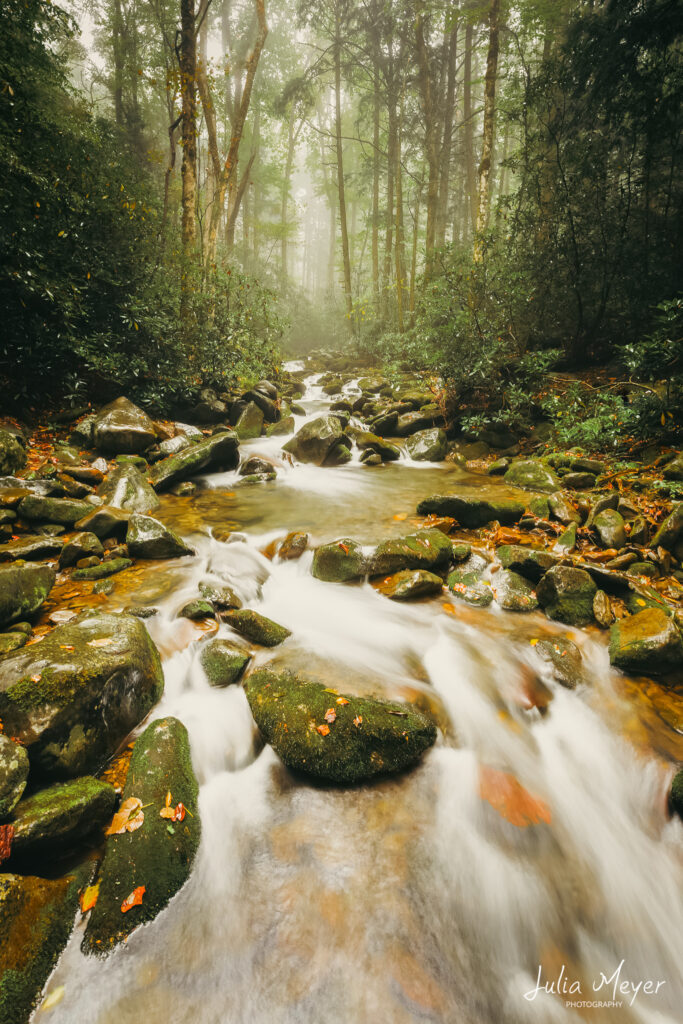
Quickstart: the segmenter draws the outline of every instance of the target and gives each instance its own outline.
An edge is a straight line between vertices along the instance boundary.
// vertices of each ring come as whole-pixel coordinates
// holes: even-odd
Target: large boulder
[[[411,411],[398,416],[395,428],[395,434],[399,437],[408,437],[431,427],[444,425],[444,417],[438,406],[434,404],[424,406],[418,411]]]
[[[262,409],[254,402],[248,402],[242,411],[235,425],[235,431],[239,439],[242,441],[260,437],[262,432],[264,421],[264,415]]]
[[[36,644],[26,647],[4,659],[0,676],[0,715],[6,732],[20,741],[28,751],[32,773],[55,778],[69,778],[99,770],[125,737],[147,714],[160,698],[163,691],[163,674],[158,653],[143,623],[133,616],[108,614],[85,614],[55,629]]]
[[[264,420],[269,423],[273,423],[280,419],[280,410],[277,403],[277,391],[273,394],[268,394],[261,390],[262,385],[258,385],[253,389],[248,391],[242,395],[242,400],[248,403],[252,403],[260,409],[262,413],[261,423]]]
[[[532,459],[516,461],[506,472],[504,478],[507,484],[523,488],[543,492],[554,493],[560,490],[561,484],[552,467],[538,460]]]
[[[324,415],[307,421],[294,436],[283,446],[283,451],[290,453],[297,461],[322,466],[325,460],[334,447],[341,443],[344,437],[341,421],[336,417],[331,415]]]
[[[143,514],[151,512],[158,508],[160,503],[155,492],[145,477],[135,465],[128,463],[118,464],[99,487],[98,494],[109,507],[119,508],[134,512]]]
[[[129,808],[128,817],[120,811],[110,827],[99,877],[100,884],[99,895],[88,922],[82,945],[83,952],[104,956],[141,924],[153,920],[187,881],[199,845],[201,830],[198,803],[198,784],[193,771],[187,729],[178,719],[168,717],[151,723],[135,743],[123,794],[122,808]],[[139,822],[141,826],[128,830],[124,825]],[[129,899],[135,891],[142,899],[138,902]],[[126,899],[132,905],[122,913]],[[122,831],[111,831],[120,826]]]
[[[0,431],[0,476],[7,475],[12,475],[26,466],[27,462],[27,457],[26,452],[23,446],[12,433],[4,429]]]
[[[275,647],[291,636],[291,631],[270,619],[253,610],[244,609],[226,611],[222,615],[223,620],[239,633],[251,641],[267,647]]]
[[[447,452],[447,439],[445,431],[439,427],[416,432],[406,442],[405,449],[410,458],[417,461],[439,462],[444,460]]]
[[[103,545],[100,540],[94,533],[85,531],[74,534],[64,545],[59,556],[59,565],[60,569],[71,567],[83,558],[96,557],[101,558],[104,553]]]
[[[251,658],[250,651],[224,637],[218,637],[204,642],[201,646],[200,663],[211,686],[222,687],[235,683],[239,680]]]
[[[582,520],[581,515],[572,503],[567,495],[562,491],[557,491],[550,494],[548,498],[549,509],[553,516],[560,522],[566,525],[574,524],[579,525]]]
[[[683,536],[683,502],[679,502],[674,507],[670,515],[665,519],[656,532],[650,545],[654,548],[660,546],[668,550],[673,550],[677,543]]]
[[[634,615],[619,620],[611,626],[609,651],[611,663],[625,671],[650,675],[667,673],[683,668],[683,641],[681,634],[674,621],[660,608],[648,607]]]
[[[151,516],[133,514],[129,520],[126,541],[129,553],[134,557],[149,559],[168,559],[188,555],[193,555],[194,551],[173,531]]]
[[[512,498],[482,498],[467,494],[454,494],[445,495],[433,495],[421,502],[416,509],[419,515],[429,515],[448,516],[457,520],[464,528],[475,529],[497,520],[503,525],[511,525],[519,521],[525,510],[524,503]]]
[[[317,579],[329,582],[347,582],[359,580],[366,576],[369,570],[368,558],[364,552],[362,546],[355,541],[347,538],[343,538],[325,545],[318,546],[314,553],[311,572]]]
[[[156,463],[151,472],[152,485],[157,492],[167,490],[175,483],[189,478],[205,469],[218,470],[227,470],[236,468],[239,463],[238,436],[232,431],[225,431],[193,444],[188,448],[175,455],[170,456]]]
[[[49,558],[60,555],[65,542],[59,538],[46,535],[25,535],[0,547],[0,562],[5,562],[22,560],[31,561]]]
[[[378,699],[337,694],[324,684],[265,669],[253,674],[246,679],[245,691],[256,722],[264,737],[288,767],[332,782],[355,783],[382,773],[398,772],[417,763],[424,751],[436,741],[436,727],[426,716],[411,706]]]
[[[401,570],[414,569],[434,570],[447,567],[452,558],[452,543],[442,531],[434,528],[422,530],[407,536],[382,542],[376,548],[370,560],[370,575],[389,575]]]
[[[400,459],[401,453],[399,448],[377,435],[367,431],[349,427],[346,432],[353,438],[356,445],[361,452],[370,451],[380,456],[382,461],[396,461]]]
[[[112,508],[108,506],[99,506],[74,524],[75,529],[83,533],[91,533],[101,540],[115,537],[122,541],[125,537],[131,513],[122,509]]]
[[[573,626],[585,626],[593,621],[593,602],[598,588],[589,573],[581,569],[558,565],[548,570],[537,585],[536,591],[539,603],[549,617]]]
[[[510,570],[520,574],[532,582],[537,583],[543,574],[559,562],[559,557],[548,552],[543,549],[535,548],[519,545],[504,545],[497,549],[497,556],[505,570]]]
[[[50,855],[56,852],[70,849],[102,828],[112,816],[116,802],[116,792],[113,786],[91,776],[86,776],[64,782],[59,782],[37,791],[20,801],[15,808],[10,823],[14,828],[11,852],[12,864],[29,857]]]
[[[618,511],[613,509],[604,509],[596,515],[593,521],[593,526],[599,537],[602,547],[618,549],[622,548],[627,542],[624,520]]]
[[[56,524],[67,526],[72,526],[86,515],[92,511],[92,505],[86,501],[29,495],[23,498],[18,505],[18,513],[24,520]]]
[[[104,452],[130,454],[146,451],[157,441],[153,422],[145,412],[125,397],[120,397],[101,409],[96,416],[93,425],[92,437],[95,448]]]
[[[10,814],[22,796],[28,778],[29,764],[28,756],[24,748],[4,735],[0,733],[0,822],[4,821],[6,817]]]
[[[56,581],[56,572],[50,565],[0,565],[0,627],[30,617],[42,606]]]

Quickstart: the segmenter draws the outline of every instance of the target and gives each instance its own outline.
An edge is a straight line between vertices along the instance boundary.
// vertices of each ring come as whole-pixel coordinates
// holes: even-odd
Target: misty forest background
[[[541,415],[555,423],[560,441],[597,448],[649,438],[672,439],[681,420],[683,308],[680,268],[682,223],[681,6],[676,0],[199,0],[0,0],[3,30],[0,39],[0,382],[8,409],[21,416],[111,399],[122,392],[162,416],[190,402],[208,385],[221,393],[277,372],[283,358],[321,349],[346,353],[350,365],[381,365],[385,372],[423,371],[442,401],[461,408],[466,427],[490,420],[511,424]],[[545,387],[550,378],[565,382],[562,392]]]

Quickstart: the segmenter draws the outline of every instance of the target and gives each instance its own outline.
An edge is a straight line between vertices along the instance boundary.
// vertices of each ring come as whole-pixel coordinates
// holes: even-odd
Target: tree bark
[[[456,79],[458,25],[456,21],[449,35],[448,62],[444,117],[444,124],[440,157],[440,170],[437,214],[436,247],[440,248],[444,247],[448,215],[449,184],[453,128],[455,109]]]
[[[405,253],[401,163],[402,141],[402,128],[404,101],[402,92],[401,97],[399,118],[397,127],[396,144],[396,243],[395,250],[396,272],[397,307],[398,331],[403,334],[404,328],[404,315],[403,317],[405,278]]]
[[[490,185],[492,158],[495,138],[495,108],[496,86],[499,49],[500,13],[501,0],[491,0],[489,11],[489,41],[485,81],[484,121],[483,130],[482,153],[479,169],[478,200],[474,254],[474,262],[480,262],[483,257],[484,247],[484,233],[487,227],[490,204]]]
[[[294,103],[291,103],[288,121],[288,129],[285,171],[282,185],[281,198],[281,290],[284,297],[288,284],[288,268],[287,263],[288,255],[287,222],[287,214],[290,180],[292,169],[294,146],[294,128],[295,114]]]
[[[477,209],[477,193],[474,148],[474,133],[471,82],[472,78],[472,61],[474,32],[472,24],[466,26],[463,95],[465,170],[472,231],[476,229]]]
[[[379,69],[376,61],[373,74],[373,180],[372,203],[372,234],[371,241],[373,293],[376,313],[379,312],[380,304],[379,259],[379,182],[380,160],[379,146],[380,138],[380,84]]]
[[[435,97],[430,68],[430,59],[424,33],[425,0],[417,0],[415,27],[419,74],[419,79],[425,123],[425,148],[428,164],[427,214],[425,242],[426,253],[424,277],[427,282],[432,277],[433,255],[435,246],[437,210],[439,195],[439,145]]]
[[[345,297],[347,314],[350,320],[353,309],[349,244],[346,208],[341,113],[341,27],[338,0],[335,6],[334,74],[335,88],[335,124],[338,194],[343,263]]]
[[[190,300],[191,280],[196,254],[196,166],[197,162],[196,119],[196,40],[194,0],[181,0],[181,24],[179,48],[179,60],[181,76],[182,120],[182,143],[183,153],[181,173],[182,179],[182,224],[181,319],[187,321],[190,314]]]

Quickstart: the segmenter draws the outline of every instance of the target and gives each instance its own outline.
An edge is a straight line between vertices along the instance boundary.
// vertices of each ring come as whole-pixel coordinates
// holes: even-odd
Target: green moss
[[[216,638],[202,644],[200,662],[209,682],[212,686],[223,687],[238,681],[251,658],[250,652],[225,638]]]
[[[533,582],[538,582],[544,573],[559,562],[558,557],[542,549],[536,549],[520,545],[504,545],[497,549],[496,554],[504,569],[510,569],[520,574]]]
[[[505,498],[486,499],[476,497],[470,494],[452,494],[448,495],[434,495],[420,502],[417,508],[418,515],[432,514],[453,517],[464,527],[474,529],[481,527],[495,520],[504,525],[511,525],[519,521],[525,511],[525,504],[515,499]]]
[[[367,561],[360,544],[346,537],[328,544],[322,545],[315,549],[311,571],[314,577],[321,580],[331,582],[349,582],[358,580],[364,577],[368,570]]]
[[[18,507],[18,513],[23,519],[60,524],[66,526],[70,526],[92,511],[92,505],[84,501],[67,499],[49,498],[31,495],[22,499]]]
[[[227,611],[221,616],[226,623],[253,642],[269,647],[277,646],[291,635],[291,631],[268,618],[252,610],[239,609]]]
[[[593,621],[593,603],[597,588],[589,574],[584,570],[563,566],[555,566],[546,572],[537,585],[537,596],[542,607],[549,617],[573,626],[585,626]]]
[[[680,769],[673,778],[669,796],[669,807],[672,814],[677,814],[683,821],[683,769]]]
[[[108,837],[100,875],[100,892],[86,929],[82,945],[83,952],[104,955],[142,923],[152,921],[188,879],[199,844],[201,828],[198,807],[198,786],[192,767],[187,730],[176,718],[167,718],[152,722],[135,743],[122,800],[135,797],[142,801],[144,818],[142,826],[135,831]],[[172,796],[172,805],[183,804],[186,809],[185,819],[174,823],[160,815],[169,790]],[[145,886],[142,903],[123,913],[120,905],[138,886]]]
[[[378,545],[370,561],[370,570],[372,575],[385,575],[408,569],[420,569],[431,570],[447,567],[453,556],[453,546],[448,537],[438,529],[426,529],[404,537],[385,541]]]
[[[36,792],[19,802],[15,808],[12,820],[15,830],[12,846],[12,863],[25,855],[32,855],[37,852],[46,853],[58,848],[71,847],[105,825],[112,816],[116,800],[114,787],[91,776],[87,776],[66,782],[58,783]]]
[[[43,565],[1,565],[0,570],[0,626],[12,623],[33,615],[41,606],[50,592],[56,580],[56,571],[49,566]]]
[[[485,607],[491,604],[493,600],[493,593],[489,582],[483,580],[479,572],[460,569],[456,569],[448,575],[448,587],[455,596],[469,604],[480,607]]]
[[[416,763],[424,751],[436,741],[436,728],[428,718],[413,707],[372,698],[363,698],[326,689],[322,683],[305,680],[290,674],[261,670],[248,677],[245,684],[246,695],[256,722],[264,736],[288,767],[334,782],[353,783],[379,774],[400,771]]]
[[[683,663],[683,639],[675,623],[660,608],[648,607],[634,615],[617,621],[611,626],[609,651],[611,663],[626,671],[654,674],[666,673],[680,668]]]
[[[113,558],[100,564],[81,569],[76,569],[72,574],[72,579],[77,580],[84,580],[88,581],[99,580],[109,577],[130,567],[134,564],[131,559],[123,558]]]

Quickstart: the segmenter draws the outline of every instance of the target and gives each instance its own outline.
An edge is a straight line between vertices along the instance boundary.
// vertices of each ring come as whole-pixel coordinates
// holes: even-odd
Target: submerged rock
[[[275,647],[292,635],[290,630],[255,611],[246,609],[225,611],[222,616],[225,622],[238,632],[253,642],[268,647]]]
[[[0,565],[0,627],[31,617],[44,603],[56,580],[56,572],[52,567],[45,565]]]
[[[125,737],[146,715],[160,698],[163,691],[163,675],[158,654],[143,623],[133,616],[106,614],[83,615],[65,625],[56,628],[39,642],[5,658],[0,676],[0,717],[8,734],[16,737],[26,748],[33,772],[55,778],[68,778],[99,770]]]
[[[409,600],[441,593],[443,586],[443,580],[438,576],[428,571],[418,569],[401,571],[383,580],[378,589],[383,595],[393,600]]]
[[[552,667],[552,672],[554,679],[566,688],[573,689],[583,681],[582,664],[582,657],[579,648],[571,641],[563,637],[548,637],[539,640],[535,647],[535,652],[544,662]]]
[[[154,465],[151,472],[152,485],[156,491],[165,491],[178,481],[183,481],[205,469],[218,470],[228,470],[237,468],[239,462],[238,437],[233,431],[224,431],[196,443],[179,453],[161,460]]]
[[[99,488],[98,493],[107,505],[114,508],[121,508],[129,511],[143,514],[153,511],[159,507],[160,502],[155,492],[141,471],[134,464],[121,464],[116,467]]]
[[[387,540],[378,545],[370,559],[369,571],[371,575],[387,575],[408,569],[418,569],[433,570],[437,568],[447,567],[452,559],[453,546],[447,536],[438,529],[425,529],[401,538]]]
[[[93,445],[99,450],[110,453],[137,453],[145,451],[155,443],[156,435],[153,422],[145,412],[125,397],[120,397],[104,407],[96,414],[92,429]]]
[[[434,495],[420,502],[417,508],[418,515],[431,515],[448,516],[457,520],[463,527],[475,529],[495,520],[504,525],[511,525],[519,521],[525,510],[525,505],[516,499],[506,498],[484,499],[468,494],[452,494],[448,495]]]
[[[56,783],[32,794],[18,803],[10,822],[15,828],[12,844],[12,862],[36,855],[48,855],[56,851],[71,848],[102,828],[112,816],[116,802],[116,793],[113,786],[89,775],[65,782]]]
[[[287,535],[278,550],[277,554],[281,560],[296,560],[300,558],[308,547],[309,535],[306,533],[294,531]]]
[[[187,729],[176,718],[159,719],[149,725],[135,743],[123,793],[123,804],[132,799],[139,800],[144,820],[140,828],[108,836],[99,876],[100,886],[98,899],[91,913],[81,947],[83,952],[104,956],[141,924],[153,920],[187,881],[199,845],[201,829],[198,805],[198,787],[192,766]],[[141,903],[122,913],[122,903],[139,887],[144,887]],[[175,810],[175,817],[162,817],[160,812],[167,807],[167,793],[171,793],[170,808]]]
[[[512,464],[505,474],[504,479],[509,484],[527,489],[551,493],[557,492],[561,486],[559,479],[551,467],[538,460],[533,459],[519,460]]]
[[[344,437],[341,422],[336,416],[324,415],[308,421],[299,430],[283,447],[283,451],[290,453],[298,462],[311,463],[321,466],[334,447],[341,443]]]
[[[555,566],[546,572],[538,584],[536,589],[539,602],[549,617],[573,626],[585,626],[593,621],[593,603],[597,588],[589,573],[584,570],[565,566]]]
[[[0,822],[3,822],[12,811],[24,792],[29,772],[29,759],[24,747],[0,733]]]
[[[328,544],[319,546],[314,553],[311,572],[315,578],[329,582],[347,582],[354,581],[364,578],[368,573],[369,569],[368,560],[361,545],[346,537]]]
[[[348,784],[368,779],[380,773],[394,773],[416,764],[425,750],[436,741],[436,728],[428,718],[413,707],[372,698],[363,698],[332,692],[322,684],[285,673],[280,674],[265,669],[246,678],[245,691],[255,720],[264,737],[288,767],[329,781]]]
[[[176,533],[154,518],[149,516],[133,514],[130,519],[126,536],[126,543],[130,554],[136,557],[148,559],[169,559],[194,554],[194,550],[187,545]]]
[[[204,642],[201,646],[200,663],[211,686],[222,687],[238,682],[252,656],[248,650],[226,638],[219,637]]]
[[[612,664],[628,672],[648,674],[662,674],[679,669],[683,664],[683,641],[681,634],[674,621],[661,609],[652,607],[638,612],[631,616],[617,621],[611,626],[609,653]]]

